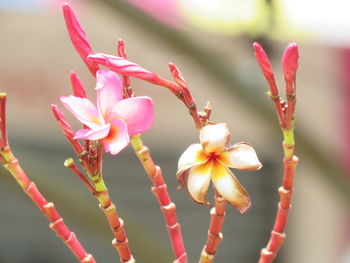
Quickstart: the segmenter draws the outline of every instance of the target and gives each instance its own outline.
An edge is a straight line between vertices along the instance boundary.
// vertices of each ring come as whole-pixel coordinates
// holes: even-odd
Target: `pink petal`
[[[207,153],[219,153],[225,150],[225,147],[228,143],[230,138],[230,134],[226,124],[224,123],[219,123],[217,124],[204,126],[200,131],[200,141],[204,149]]]
[[[246,212],[250,207],[251,203],[250,198],[247,192],[232,173],[225,167],[219,163],[220,162],[215,161],[213,166],[212,175],[212,180],[215,188],[218,193],[233,206],[235,207],[242,213]]]
[[[105,151],[111,153],[112,155],[116,155],[117,154],[126,147],[129,143],[129,137],[126,123],[122,120],[120,119],[115,119],[111,121],[110,122],[111,126],[110,127],[110,131],[107,137],[102,141]]]
[[[128,128],[129,135],[132,136],[136,134],[141,133],[146,131],[152,126],[154,118],[153,106],[153,102],[151,98],[147,97],[141,97],[130,98],[119,101],[112,110],[113,114],[110,115],[110,118],[119,118],[123,119],[126,123]]]
[[[203,164],[197,165],[191,168],[188,173],[187,186],[189,192],[191,196],[196,202],[201,203],[206,203],[206,195],[209,187],[212,169],[212,161],[210,161]]]
[[[93,53],[92,49],[88,41],[85,33],[83,29],[80,25],[77,19],[75,14],[68,4],[64,3],[62,7],[67,29],[72,42],[76,50],[79,54],[88,67],[91,72],[94,76],[96,72],[99,68],[98,64],[93,61],[87,59],[88,55]]]
[[[60,99],[64,106],[81,122],[89,127],[89,128],[94,129],[100,127],[100,126],[105,123],[99,118],[97,109],[96,108],[88,99],[71,96],[66,97],[62,96]]]
[[[110,130],[110,125],[108,122],[108,124],[98,127],[100,128],[92,129],[82,129],[78,130],[75,134],[74,139],[80,139],[95,140],[99,140],[104,138],[109,134]]]
[[[246,143],[237,143],[233,145],[227,150],[228,151],[223,152],[218,156],[218,160],[226,166],[228,167],[235,168],[241,170],[256,170],[261,169],[262,165],[258,159],[258,158],[254,149],[252,146]]]
[[[207,155],[204,151],[201,145],[202,144],[191,144],[185,151],[181,156],[178,163],[178,167],[177,176],[180,184],[184,186],[183,178],[186,172],[189,169],[194,166],[205,163],[208,159]]]
[[[121,81],[118,75],[112,71],[103,70],[99,70],[96,75],[97,85],[96,83],[97,95],[97,105],[99,110],[102,114],[105,119],[109,118],[107,117],[108,113],[112,111],[113,108],[118,101],[122,100],[123,96],[123,89]]]

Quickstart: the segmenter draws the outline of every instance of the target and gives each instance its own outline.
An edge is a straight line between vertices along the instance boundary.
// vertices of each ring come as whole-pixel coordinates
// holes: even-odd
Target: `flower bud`
[[[64,3],[62,7],[67,29],[71,40],[76,50],[79,54],[89,69],[91,73],[95,76],[96,72],[99,68],[97,64],[92,61],[89,61],[87,58],[88,55],[93,53],[92,49],[88,41],[85,33],[83,29],[80,25],[73,11],[67,3]]]

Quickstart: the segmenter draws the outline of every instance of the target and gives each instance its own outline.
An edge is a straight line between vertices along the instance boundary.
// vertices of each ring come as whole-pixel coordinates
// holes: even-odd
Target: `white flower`
[[[250,206],[250,198],[247,192],[234,175],[228,168],[235,168],[241,170],[259,170],[262,166],[252,146],[246,143],[237,143],[227,148],[230,138],[230,134],[225,123],[218,123],[220,124],[208,125],[200,129],[200,144],[193,144],[189,146],[179,159],[177,175],[180,184],[184,186],[184,177],[188,174],[187,183],[188,191],[193,199],[197,202],[202,203],[206,203],[206,196],[209,186],[211,180],[217,192],[221,196],[242,213],[244,213]]]

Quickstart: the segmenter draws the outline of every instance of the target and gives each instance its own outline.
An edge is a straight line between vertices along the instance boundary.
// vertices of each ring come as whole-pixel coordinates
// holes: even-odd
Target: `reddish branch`
[[[254,42],[255,55],[263,73],[270,87],[270,98],[274,101],[281,128],[284,138],[283,144],[284,156],[284,170],[282,186],[279,189],[280,199],[274,224],[268,244],[261,252],[259,263],[271,263],[275,258],[286,237],[285,229],[291,207],[291,203],[294,183],[295,171],[298,159],[294,154],[295,145],[294,138],[294,119],[296,99],[296,74],[298,66],[298,47],[296,43],[292,43],[288,45],[283,56],[282,61],[283,70],[286,87],[286,102],[279,97],[277,87],[271,65],[267,56],[260,44]]]
[[[6,132],[6,114],[5,110],[6,98],[6,94],[2,93],[0,96],[0,121],[1,143],[1,147],[0,151],[1,157],[1,161],[6,169],[10,172],[22,189],[32,200],[42,213],[47,217],[50,222],[50,227],[63,241],[70,249],[79,262],[84,263],[94,263],[95,261],[92,255],[88,254],[75,235],[66,225],[63,219],[55,208],[53,203],[47,201],[37,188],[34,182],[31,181],[21,167],[18,160],[13,154],[8,143]]]
[[[221,232],[223,224],[225,218],[226,200],[220,196],[216,192],[215,197],[215,207],[212,208],[210,212],[211,218],[208,234],[207,240],[200,257],[199,263],[209,263],[213,262],[217,249],[221,241],[222,241],[223,235]]]
[[[187,263],[187,256],[181,234],[180,225],[177,221],[176,210],[176,206],[171,200],[167,190],[167,186],[164,181],[160,167],[155,165],[153,161],[148,148],[144,146],[140,138],[140,135],[136,135],[131,138],[131,143],[146,172],[151,180],[153,184],[152,191],[155,195],[160,205],[161,210],[162,210],[168,231],[169,236],[173,249],[174,255],[176,259],[173,263]]]

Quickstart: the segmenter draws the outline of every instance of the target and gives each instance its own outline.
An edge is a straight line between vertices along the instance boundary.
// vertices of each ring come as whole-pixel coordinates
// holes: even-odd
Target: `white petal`
[[[261,169],[262,165],[258,159],[258,158],[254,149],[252,146],[246,143],[237,143],[233,145],[226,151],[221,153],[218,157],[218,158],[225,166],[238,169],[241,170],[256,170]]]
[[[207,153],[219,153],[225,150],[225,147],[228,143],[230,138],[230,134],[226,124],[224,123],[218,123],[220,124],[208,125],[204,126],[200,131],[200,141],[204,149]]]
[[[212,173],[212,180],[215,188],[218,193],[233,206],[237,208],[241,213],[243,213],[248,210],[251,204],[249,196],[247,192],[234,175],[225,167],[218,162],[214,162]]]
[[[187,185],[188,190],[191,196],[196,202],[201,203],[206,203],[206,195],[209,187],[211,175],[212,167],[212,163],[210,160],[209,162],[195,166],[190,169],[188,174]]]
[[[178,163],[178,169],[177,174],[181,173],[195,165],[201,164],[205,162],[208,158],[208,157],[200,144],[191,144],[185,151],[181,156]]]

